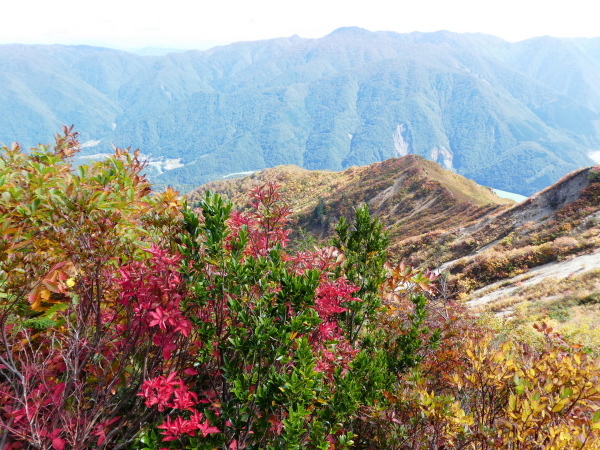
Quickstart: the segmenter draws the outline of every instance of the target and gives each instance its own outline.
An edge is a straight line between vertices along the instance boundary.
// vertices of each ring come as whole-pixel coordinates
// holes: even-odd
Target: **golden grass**
[[[565,337],[569,343],[576,344],[589,347],[591,351],[600,353],[600,267],[579,275],[557,280],[544,280],[534,284],[521,286],[510,294],[479,308],[480,314],[487,318],[497,316],[492,322],[496,323],[499,321],[513,333],[521,333],[529,336],[532,331],[534,323],[545,322]],[[507,318],[498,318],[497,314],[512,309],[512,314]],[[518,285],[526,280],[520,280],[511,284]]]
[[[403,239],[437,229],[449,229],[465,225],[512,201],[496,197],[492,191],[416,155],[409,155],[402,158],[394,158],[367,166],[350,168],[340,172],[310,171],[293,166],[278,166],[243,178],[211,182],[190,193],[188,198],[191,203],[197,201],[207,189],[218,192],[242,207],[245,202],[245,193],[254,186],[270,181],[280,184],[282,198],[293,208],[292,225],[312,232],[319,240],[331,236],[335,224],[341,216],[348,218],[352,217],[357,206],[367,203],[372,211],[389,230],[392,247]]]

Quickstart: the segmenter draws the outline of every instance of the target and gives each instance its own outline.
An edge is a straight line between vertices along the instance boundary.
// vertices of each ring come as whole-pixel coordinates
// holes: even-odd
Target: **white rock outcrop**
[[[430,154],[430,159],[438,163],[444,168],[448,170],[455,171],[455,169],[453,166],[453,153],[449,149],[444,146],[440,146],[438,147],[433,147]]]
[[[394,145],[397,156],[401,157],[410,154],[409,144],[404,139],[402,134],[404,131],[404,124],[398,124],[394,133],[393,136]]]

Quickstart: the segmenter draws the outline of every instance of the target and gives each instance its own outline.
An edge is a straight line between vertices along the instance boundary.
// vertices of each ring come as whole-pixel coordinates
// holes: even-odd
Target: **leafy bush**
[[[278,187],[271,182],[250,191],[251,208],[241,213],[219,196],[208,192],[196,210],[180,203],[173,191],[152,194],[136,154],[121,150],[105,160],[73,170],[68,160],[78,149],[76,137],[69,129],[51,146],[24,151],[4,148],[0,157],[0,405],[0,447],[7,449],[216,449],[537,449],[598,448],[600,385],[598,361],[578,346],[571,347],[547,326],[537,326],[547,341],[544,348],[536,348],[492,331],[437,288],[436,275],[404,265],[387,263],[387,234],[365,206],[357,209],[353,221],[340,220],[332,247],[293,251],[287,249],[289,207],[280,201]],[[481,267],[464,268],[473,276],[513,269],[531,257],[546,259],[575,248],[578,242],[566,237],[539,246],[480,256]]]
[[[73,171],[68,159],[78,151],[76,135],[66,128],[53,147],[42,146],[25,153],[17,146],[2,149],[0,156],[0,248],[0,447],[10,449],[27,445],[33,448],[123,448],[153,415],[136,395],[147,376],[168,365],[172,371],[185,361],[184,354],[168,356],[163,343],[185,334],[185,328],[155,326],[153,316],[170,304],[177,305],[180,297],[178,282],[178,259],[169,257],[159,246],[168,247],[176,234],[180,215],[173,191],[151,196],[149,185],[140,172],[143,168],[135,153],[117,150],[113,157]]]
[[[386,240],[380,224],[371,219],[366,208],[357,209],[355,225],[340,221],[335,247],[290,253],[284,251],[288,233],[286,226],[289,209],[280,204],[276,186],[269,184],[252,190],[253,210],[249,213],[234,212],[218,195],[207,193],[200,205],[200,216],[190,209],[184,210],[184,232],[181,236],[182,271],[188,288],[182,311],[194,326],[189,338],[198,343],[194,364],[182,373],[154,378],[142,387],[148,405],[169,412],[159,426],[162,441],[189,448],[349,448],[363,440],[361,411],[383,398],[382,391],[391,388],[397,372],[415,364],[417,351],[422,348],[420,324],[424,317],[425,297],[413,297],[418,313],[406,319],[406,333],[396,330],[394,352],[383,353],[379,340],[385,336],[372,336],[373,321],[380,312],[379,286],[385,279],[384,267]],[[411,272],[411,277],[426,287],[431,278],[418,278]],[[152,448],[159,445],[146,434],[144,441]]]

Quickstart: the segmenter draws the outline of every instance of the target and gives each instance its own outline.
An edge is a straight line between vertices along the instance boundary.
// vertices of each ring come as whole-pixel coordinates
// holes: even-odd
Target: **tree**
[[[337,274],[344,274],[349,280],[360,288],[356,295],[363,300],[351,305],[343,316],[343,326],[350,342],[354,342],[358,339],[365,324],[374,325],[374,319],[376,311],[381,305],[380,287],[386,279],[387,275],[384,265],[388,259],[387,250],[389,243],[389,238],[380,221],[376,218],[371,218],[367,204],[357,208],[353,223],[349,223],[345,218],[341,217],[336,227],[337,236],[333,240],[333,246],[344,255],[344,260],[337,270]]]

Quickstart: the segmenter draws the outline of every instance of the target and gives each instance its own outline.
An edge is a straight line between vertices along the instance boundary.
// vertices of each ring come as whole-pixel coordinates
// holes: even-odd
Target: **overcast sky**
[[[383,30],[402,32],[448,30],[458,32],[481,32],[495,35],[510,41],[517,41],[536,36],[549,35],[559,37],[600,37],[600,18],[596,11],[598,0],[413,0],[293,0],[171,0],[158,2],[150,0],[0,0],[0,43],[41,43],[86,44],[135,49],[149,46],[171,48],[206,48],[216,45],[245,40],[255,40],[294,35],[309,38],[321,37],[342,26],[358,26],[372,31]]]

